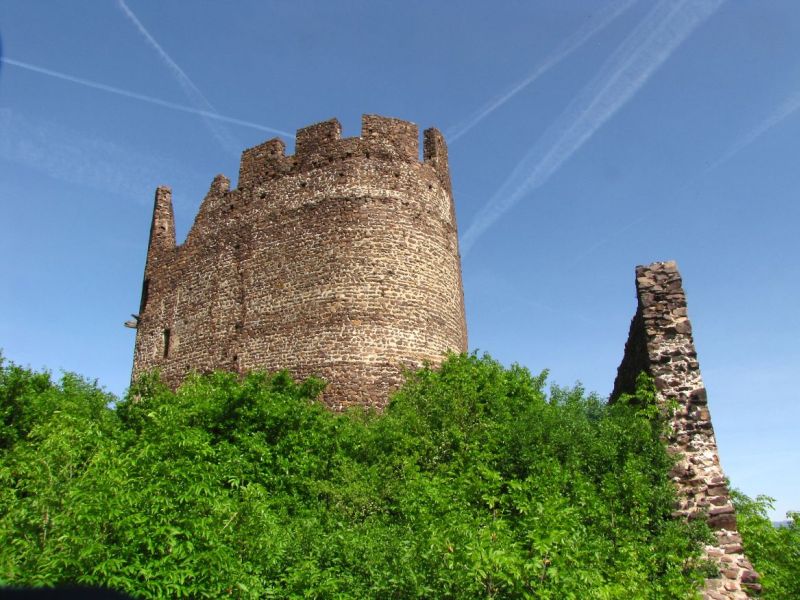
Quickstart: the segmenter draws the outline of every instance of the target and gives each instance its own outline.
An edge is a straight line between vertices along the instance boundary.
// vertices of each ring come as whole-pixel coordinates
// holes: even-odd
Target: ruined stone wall
[[[678,489],[679,504],[675,516],[691,519],[706,516],[715,536],[715,543],[706,547],[706,555],[720,564],[720,577],[706,580],[703,598],[718,600],[748,599],[748,591],[759,591],[758,576],[743,553],[742,541],[737,529],[736,516],[719,460],[717,447],[687,311],[686,299],[680,275],[674,262],[660,262],[636,268],[636,284],[638,304],[612,394],[612,401],[621,394],[635,392],[635,378],[644,370],[654,378],[661,402],[675,401],[678,407],[674,415],[668,441],[669,450],[680,457],[671,475]]]
[[[215,178],[184,244],[176,247],[169,188],[157,189],[135,350],[133,376],[157,367],[167,382],[176,386],[189,371],[287,369],[300,378],[317,374],[329,382],[323,401],[336,410],[354,404],[381,406],[402,378],[402,369],[440,361],[447,350],[466,351],[467,345],[459,251],[446,148],[442,135],[435,129],[425,130],[423,160],[419,156],[419,134],[416,124],[366,114],[360,137],[343,139],[336,119],[298,130],[294,155],[286,156],[284,143],[277,138],[243,152],[237,190],[222,175]]]

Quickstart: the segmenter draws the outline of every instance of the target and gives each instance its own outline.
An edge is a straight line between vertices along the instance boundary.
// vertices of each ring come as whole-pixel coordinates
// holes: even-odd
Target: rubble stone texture
[[[717,541],[704,549],[708,557],[718,562],[721,574],[716,578],[706,580],[703,598],[717,600],[736,600],[749,598],[748,592],[760,592],[758,576],[743,553],[742,541],[737,529],[736,515],[719,461],[717,446],[687,312],[687,305],[680,275],[675,262],[659,262],[636,268],[637,311],[632,321],[629,336],[611,397],[612,401],[624,393],[634,393],[636,376],[644,370],[654,378],[658,391],[658,399],[664,404],[673,402],[677,405],[667,442],[670,451],[680,457],[671,475],[678,489],[679,504],[675,516],[690,519],[706,517]]]
[[[297,131],[294,155],[286,156],[284,142],[276,138],[243,152],[237,189],[231,190],[228,178],[216,176],[183,245],[176,246],[171,190],[165,186],[157,189],[137,328],[133,377],[157,367],[167,383],[175,387],[190,372],[289,369],[298,379],[317,374],[329,382],[322,400],[334,410],[353,405],[384,406],[390,392],[402,382],[403,369],[442,361],[445,351],[466,352],[467,340],[459,250],[446,146],[443,136],[436,129],[425,130],[423,156],[420,161],[418,127],[410,122],[365,114],[360,137],[342,138],[340,123],[332,119]]]

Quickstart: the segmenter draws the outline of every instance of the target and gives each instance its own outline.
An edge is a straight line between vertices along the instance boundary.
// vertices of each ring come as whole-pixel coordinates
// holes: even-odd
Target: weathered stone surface
[[[735,512],[720,464],[705,390],[694,345],[681,278],[674,262],[659,262],[636,268],[636,281],[638,304],[611,397],[612,401],[624,393],[633,393],[638,373],[645,371],[655,379],[659,402],[675,401],[677,405],[667,442],[671,452],[677,455],[678,460],[671,474],[679,494],[679,502],[674,515],[685,519],[706,518],[715,535],[715,544],[706,547],[706,556],[720,563],[721,577],[706,580],[704,599],[735,600],[748,598],[747,590],[759,591],[758,576],[744,555],[736,522]]]
[[[284,143],[276,138],[243,152],[237,189],[232,190],[226,177],[216,176],[184,243],[176,247],[170,188],[157,189],[135,348],[133,376],[157,367],[170,385],[176,386],[189,371],[287,369],[300,378],[316,374],[330,382],[322,400],[334,410],[355,404],[382,406],[402,378],[402,370],[440,361],[447,350],[467,351],[467,338],[457,234],[445,139],[436,129],[425,130],[423,160],[419,156],[419,134],[416,124],[365,114],[360,137],[342,139],[339,121],[332,120],[298,130],[295,155],[286,157]]]

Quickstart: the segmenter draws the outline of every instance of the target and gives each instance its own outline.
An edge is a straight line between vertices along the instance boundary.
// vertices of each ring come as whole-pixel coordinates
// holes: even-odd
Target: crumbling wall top
[[[294,155],[286,156],[284,142],[276,138],[244,151],[241,159],[238,189],[251,189],[266,178],[336,164],[356,157],[369,160],[398,161],[428,165],[436,171],[449,193],[450,181],[446,143],[439,130],[429,129],[424,132],[424,157],[420,160],[419,128],[416,124],[400,119],[368,114],[362,116],[360,137],[343,138],[341,125],[337,119],[332,119],[299,129],[296,134]]]

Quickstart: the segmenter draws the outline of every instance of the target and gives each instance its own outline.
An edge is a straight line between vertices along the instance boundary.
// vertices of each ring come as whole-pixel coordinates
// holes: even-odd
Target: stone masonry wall
[[[330,382],[322,398],[334,410],[358,403],[380,407],[402,379],[402,369],[440,361],[446,351],[466,352],[467,343],[459,251],[446,148],[442,135],[435,129],[425,130],[423,160],[419,156],[419,134],[416,124],[365,114],[360,137],[342,139],[340,123],[332,119],[297,131],[295,155],[285,156],[285,144],[277,138],[243,152],[237,190],[222,175],[215,178],[184,243],[176,247],[170,190],[164,186],[157,189],[136,339],[133,376],[158,367],[166,381],[175,387],[189,371],[287,369],[300,379],[315,374]]]
[[[635,389],[635,379],[642,370],[654,377],[660,401],[677,401],[677,406],[668,440],[669,450],[680,457],[671,475],[678,489],[679,503],[675,516],[691,519],[706,516],[715,536],[715,543],[705,547],[707,556],[717,561],[720,567],[720,577],[706,580],[703,598],[717,600],[738,600],[748,598],[748,591],[759,592],[758,576],[743,553],[742,541],[737,529],[736,517],[724,476],[721,468],[705,390],[693,341],[681,277],[674,262],[659,262],[636,268],[637,310],[632,321],[629,336],[611,397],[615,400],[621,393],[632,393]]]

